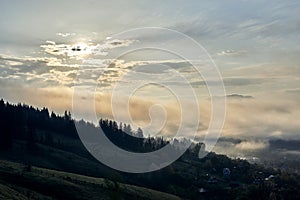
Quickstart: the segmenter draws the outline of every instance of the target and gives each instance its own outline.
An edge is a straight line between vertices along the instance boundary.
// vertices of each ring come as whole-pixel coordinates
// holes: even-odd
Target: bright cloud
[[[268,143],[267,142],[263,142],[259,141],[258,142],[254,141],[243,141],[235,145],[235,149],[236,148],[240,150],[248,151],[259,150],[264,149],[268,147]]]

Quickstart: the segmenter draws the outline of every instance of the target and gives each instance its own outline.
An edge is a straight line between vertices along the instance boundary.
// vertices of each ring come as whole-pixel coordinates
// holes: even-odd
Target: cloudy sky
[[[218,86],[218,81],[210,77],[208,81],[203,75],[215,64],[219,71],[225,86],[226,106],[226,115],[222,137],[243,137],[255,140],[262,140],[275,137],[280,138],[299,139],[300,93],[300,21],[299,16],[300,2],[296,0],[274,1],[261,0],[195,1],[68,1],[40,1],[36,0],[22,1],[13,0],[0,2],[0,97],[14,103],[22,102],[40,107],[47,107],[62,114],[64,110],[72,110],[74,88],[78,85],[85,89],[80,91],[79,99],[81,117],[89,120],[93,120],[87,106],[89,97],[95,95],[97,115],[143,127],[146,132],[172,135],[180,126],[181,115],[187,115],[185,124],[200,116],[197,134],[204,134],[208,128],[212,113],[211,99],[206,81]],[[199,51],[194,51],[191,41],[202,46]],[[194,97],[199,105],[196,110],[192,106]],[[200,75],[192,65],[196,63],[200,68]],[[138,49],[143,45],[163,48],[148,48]],[[127,108],[122,100],[128,100],[130,104]],[[165,29],[149,29],[144,27],[160,27]],[[162,47],[167,47],[177,51],[169,51]],[[180,109],[180,100],[185,107]]]

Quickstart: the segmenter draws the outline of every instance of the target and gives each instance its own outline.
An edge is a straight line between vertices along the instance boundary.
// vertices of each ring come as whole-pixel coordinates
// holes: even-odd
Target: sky
[[[88,98],[95,97],[95,107],[98,117],[109,118],[142,127],[146,133],[173,136],[183,123],[186,133],[192,132],[188,127],[199,117],[198,125],[196,133],[199,137],[207,132],[213,109],[207,81],[216,85],[220,82],[211,77],[206,81],[204,75],[215,64],[225,86],[226,108],[226,116],[223,129],[219,131],[222,137],[238,137],[251,139],[250,146],[262,148],[263,140],[271,138],[299,139],[300,91],[299,77],[300,73],[300,21],[299,16],[300,2],[296,0],[279,1],[253,0],[238,0],[218,1],[214,0],[192,1],[60,1],[40,1],[36,0],[22,1],[13,0],[0,2],[0,97],[14,103],[21,102],[39,107],[46,107],[61,114],[65,110],[71,110],[74,103],[74,92],[78,86],[83,87],[79,94],[78,111],[85,120],[94,120],[88,108]],[[172,48],[175,52],[149,48],[138,49],[141,45]],[[193,68],[193,64],[200,66],[200,74]],[[199,49],[194,51],[194,44],[200,44]]]

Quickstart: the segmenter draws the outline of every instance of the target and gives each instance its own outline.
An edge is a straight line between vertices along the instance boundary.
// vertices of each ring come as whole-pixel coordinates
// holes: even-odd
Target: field
[[[111,181],[107,179],[100,178],[96,178],[69,173],[30,166],[6,161],[0,161],[0,199],[74,199],[104,199],[172,199],[180,199],[173,195],[141,187]]]

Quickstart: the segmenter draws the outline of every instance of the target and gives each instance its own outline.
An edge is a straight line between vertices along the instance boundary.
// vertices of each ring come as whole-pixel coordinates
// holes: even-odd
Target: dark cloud
[[[258,85],[265,82],[265,79],[259,78],[224,78],[223,81],[225,86],[243,86],[254,85]],[[207,83],[211,85],[219,84],[220,83],[214,80],[207,80],[207,82],[203,80],[204,81],[194,81],[192,84],[192,85],[197,86],[206,86],[207,84]]]
[[[300,89],[298,88],[294,89],[291,89],[285,90],[285,92],[291,94],[300,95]]]
[[[255,97],[248,95],[235,94],[231,94],[226,96],[227,98],[240,99],[252,99]]]

